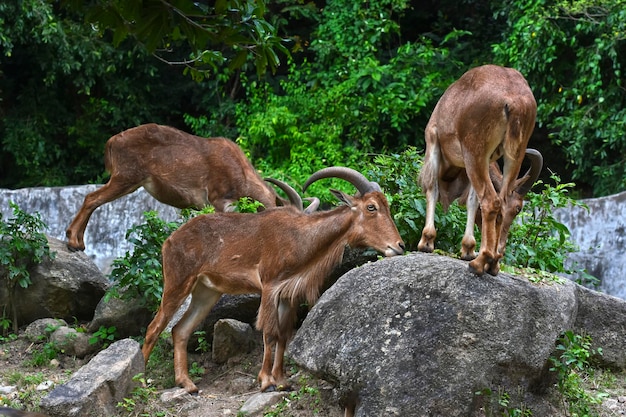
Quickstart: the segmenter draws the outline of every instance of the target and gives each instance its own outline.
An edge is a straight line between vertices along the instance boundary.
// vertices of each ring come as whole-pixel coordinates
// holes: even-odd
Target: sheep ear
[[[347,206],[352,207],[353,205],[353,197],[352,197],[345,193],[341,191],[334,189],[330,189],[330,192],[340,201],[346,204]]]

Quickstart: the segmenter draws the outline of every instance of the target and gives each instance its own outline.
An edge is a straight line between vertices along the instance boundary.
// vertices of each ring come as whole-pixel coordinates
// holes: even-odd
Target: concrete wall
[[[579,267],[585,268],[588,272],[601,280],[600,291],[626,300],[626,191],[618,194],[600,198],[582,200],[590,209],[577,208],[559,209],[556,213],[557,219],[568,227],[571,233],[571,240],[579,247],[579,251],[570,255],[569,260],[570,264],[577,263]]]
[[[145,223],[143,213],[152,210],[157,210],[161,217],[169,221],[178,219],[178,211],[172,207],[162,204],[141,188],[133,193],[100,207],[93,213],[85,233],[85,253],[91,257],[95,263],[104,273],[108,273],[112,260],[123,255],[131,249],[131,245],[126,241],[125,236],[126,231],[135,225]],[[13,201],[24,211],[31,214],[39,212],[43,220],[48,226],[47,234],[58,239],[65,240],[65,231],[82,204],[84,198],[87,194],[96,190],[101,185],[80,185],[82,186],[25,188],[16,190],[0,189],[0,210],[5,220],[12,217],[12,212],[8,202]]]

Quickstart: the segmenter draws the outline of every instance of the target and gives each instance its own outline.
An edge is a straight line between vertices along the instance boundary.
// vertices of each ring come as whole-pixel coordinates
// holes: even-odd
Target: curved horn
[[[503,176],[500,168],[497,162],[492,162],[489,166],[489,175],[492,182],[497,193],[499,193],[502,187]]]
[[[543,163],[543,158],[540,152],[534,149],[528,148],[525,153],[526,158],[528,158],[531,164],[531,166],[525,175],[529,175],[530,178],[521,185],[520,186],[517,191],[519,194],[523,196],[528,193],[539,176],[542,169]]]
[[[264,180],[277,186],[283,191],[284,191],[292,205],[296,207],[298,210],[303,211],[303,203],[302,199],[298,193],[291,186],[284,182],[273,178],[265,178]]]
[[[363,195],[372,191],[381,191],[380,186],[375,182],[371,182],[361,173],[353,169],[345,167],[335,166],[322,169],[314,173],[308,178],[303,187],[303,193],[307,187],[317,180],[325,178],[339,178],[347,181],[354,185],[362,196]]]
[[[308,197],[303,199],[310,202],[310,204],[306,207],[307,208],[303,211],[308,214],[315,212],[319,207],[321,202],[319,198],[315,197]]]

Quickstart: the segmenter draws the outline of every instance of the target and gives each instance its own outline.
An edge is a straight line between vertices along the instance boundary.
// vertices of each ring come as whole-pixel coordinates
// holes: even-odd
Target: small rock
[[[51,388],[54,384],[52,381],[48,380],[39,384],[36,388],[37,391],[45,391]]]
[[[26,328],[24,333],[27,339],[32,342],[38,343],[42,343],[48,340],[48,338],[54,331],[63,326],[67,326],[67,322],[61,319],[43,318],[34,321],[30,324]]]
[[[182,388],[173,388],[164,391],[160,397],[161,402],[166,403],[176,401],[183,399],[187,399],[190,395],[187,391]]]
[[[17,386],[0,386],[0,394],[9,394],[14,392],[17,390]]]
[[[95,353],[98,349],[98,345],[89,343],[90,336],[85,333],[79,332],[75,329],[63,326],[55,330],[50,337],[51,341],[64,350],[67,355],[75,356],[79,358],[83,358],[90,354]]]
[[[238,354],[251,352],[255,345],[255,332],[249,324],[232,319],[221,319],[215,323],[214,330],[212,348],[212,360],[217,363],[224,363],[230,358]]]
[[[246,401],[239,411],[240,416],[241,415],[250,417],[262,415],[263,411],[269,407],[283,400],[290,393],[285,391],[275,391],[277,392],[261,393],[255,394]]]

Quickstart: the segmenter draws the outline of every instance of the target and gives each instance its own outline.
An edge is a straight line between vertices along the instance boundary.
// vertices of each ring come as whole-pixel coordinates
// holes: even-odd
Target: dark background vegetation
[[[203,136],[225,136],[237,141],[263,172],[299,184],[314,170],[336,163],[361,168],[377,154],[399,153],[413,145],[419,153],[424,147],[423,131],[434,105],[447,86],[469,68],[490,62],[519,69],[527,78],[539,104],[537,126],[529,146],[539,149],[546,158],[545,178],[557,171],[564,181],[575,181],[579,197],[600,196],[626,190],[626,119],[623,65],[626,60],[626,9],[624,1],[610,0],[459,0],[418,1],[400,0],[356,1],[268,0],[264,3],[239,0],[194,3],[186,0],[165,3],[155,0],[81,1],[26,0],[0,3],[0,187],[9,188],[106,182],[103,161],[104,142],[112,135],[138,124],[152,122],[166,124]]]

